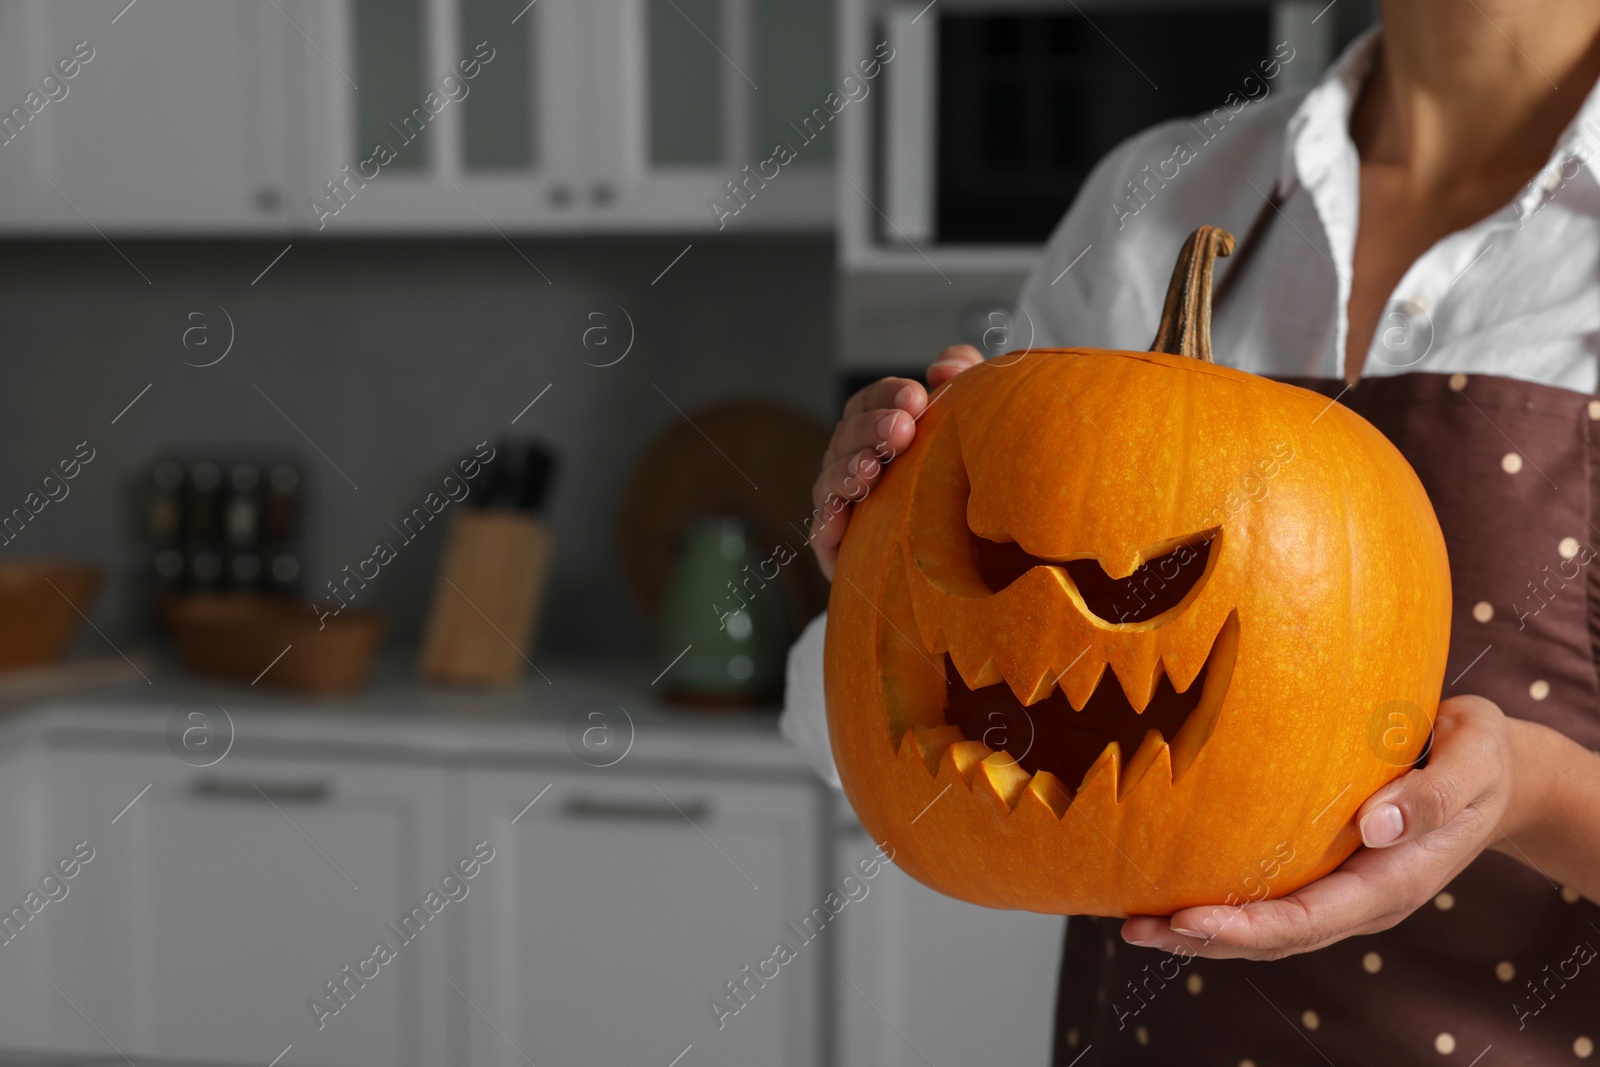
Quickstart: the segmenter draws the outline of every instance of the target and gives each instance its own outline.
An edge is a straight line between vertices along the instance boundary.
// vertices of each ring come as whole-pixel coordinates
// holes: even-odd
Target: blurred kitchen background
[[[844,396],[873,376],[919,370],[947,343],[1010,347],[1010,302],[1088,170],[1115,143],[1152,123],[1217,107],[1285,43],[1295,50],[1270,91],[1307,86],[1376,13],[1365,0],[21,0],[0,0],[0,742],[0,1063],[563,1064],[869,1064],[1045,1061],[1061,920],[987,912],[934,897],[891,868],[720,1028],[715,1007],[873,849],[842,803],[776,735],[784,649],[828,593],[803,544],[809,485]],[[389,930],[482,840],[497,854],[411,941]],[[382,939],[399,950],[374,978],[347,977]],[[58,868],[85,841],[95,858]]]

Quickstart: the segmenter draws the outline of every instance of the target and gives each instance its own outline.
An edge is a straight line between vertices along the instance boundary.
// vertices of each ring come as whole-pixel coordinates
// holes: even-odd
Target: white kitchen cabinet
[[[41,830],[49,806],[46,769],[37,745],[10,739],[0,746],[0,882],[0,917],[9,917],[11,908],[22,905],[28,893],[40,891],[39,881],[57,859]],[[66,914],[69,905],[77,903],[71,883],[61,903],[45,905],[38,918],[39,931],[26,929],[0,946],[0,1047],[45,1047],[48,1030],[41,1015],[46,1003],[39,994],[55,995],[39,981],[37,968],[43,957],[43,941],[28,938]],[[11,928],[0,928],[0,933],[11,935]]]
[[[1049,1063],[1064,919],[1030,913],[985,909],[937,894],[894,867],[874,878],[867,896],[841,913],[839,979],[834,988],[841,1067],[923,1067],[927,1064]],[[835,869],[842,872],[873,853],[873,843],[857,827],[839,836],[834,847]]]
[[[311,163],[291,191],[290,218],[293,226],[327,235],[404,231],[495,232],[495,226],[546,231],[576,230],[587,223],[586,203],[576,194],[585,177],[585,91],[590,79],[579,49],[587,19],[585,5],[478,0],[336,0],[316,9],[309,32],[327,43],[308,75],[305,90],[312,103],[305,137]]]
[[[823,100],[837,88],[833,78],[833,7],[827,0],[598,0],[585,6],[592,20],[591,50],[603,60],[592,88],[597,135],[592,138],[595,191],[604,191],[613,202],[596,216],[596,225],[743,232],[833,225],[833,130],[813,118],[822,135],[807,143],[799,126],[816,109],[831,116]],[[760,173],[780,140],[796,149],[794,162]],[[709,203],[715,202],[734,215],[720,215]]]
[[[12,119],[8,141],[0,146],[0,225],[13,232],[150,232],[273,231],[287,227],[287,178],[304,159],[294,132],[301,126],[294,90],[302,41],[288,19],[302,19],[312,0],[279,0],[276,6],[247,0],[141,0],[129,7],[106,0],[20,0],[0,6],[1,109]],[[62,81],[54,69],[59,59],[71,58],[82,41],[78,55],[88,57],[73,78]],[[49,92],[63,96],[47,102],[39,83],[55,73]]]
[[[325,56],[307,69],[309,169],[293,183],[290,223],[324,233],[389,231],[512,232],[770,230],[832,226],[832,131],[819,138],[769,184],[756,179],[752,204],[726,223],[708,205],[771,153],[776,140],[823,102],[832,87],[832,4],[826,0],[591,0],[582,4],[512,0],[347,0],[313,9],[308,34],[325,43]],[[470,81],[445,86],[445,76],[488,54]],[[388,164],[374,151],[380,141],[394,153]]]
[[[315,0],[18,0],[0,6],[0,109],[10,115],[79,41],[93,52],[61,99],[42,104],[0,148],[0,229],[10,232],[104,234],[315,232],[323,235],[400,232],[754,231],[831,227],[833,218],[833,131],[806,144],[795,131],[833,89],[833,4],[828,0]],[[798,157],[770,181],[750,177],[780,139],[799,145]],[[739,206],[726,185],[737,180],[750,205],[722,222],[709,201]]]
[[[825,898],[824,793],[801,778],[761,780],[608,770],[553,774],[530,771],[467,771],[464,806],[469,837],[492,841],[497,855],[464,908],[467,930],[461,988],[472,1065],[573,1064],[671,1064],[692,1045],[681,1063],[813,1067],[826,1057],[824,989],[829,935],[803,943],[785,924],[799,921]],[[749,1002],[720,1029],[709,1001],[729,997],[725,984],[756,972],[782,938],[796,953],[763,987],[751,982]]]
[[[33,781],[45,798],[29,834],[33,844],[20,864],[8,860],[1,888],[7,908],[58,859],[84,840],[95,850],[62,899],[46,906],[0,954],[0,988],[22,1021],[0,1044],[112,1056],[112,1046],[128,1055],[265,1064],[289,1048],[279,1065],[427,1065],[452,1062],[447,1045],[447,946],[459,934],[462,903],[447,905],[404,946],[391,930],[471,846],[446,833],[447,770],[428,767],[324,760],[316,752],[268,757],[231,754],[215,767],[196,770],[166,751],[158,735],[60,746],[36,758]],[[308,1004],[348,965],[357,966],[381,939],[399,951],[336,1015],[319,1020]]]

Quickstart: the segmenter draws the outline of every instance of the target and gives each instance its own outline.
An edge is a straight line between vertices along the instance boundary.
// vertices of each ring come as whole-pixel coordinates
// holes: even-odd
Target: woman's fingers
[[[1388,929],[1430,898],[1436,886],[1445,884],[1471,860],[1412,846],[1400,850],[1359,851],[1337,870],[1285,897],[1233,906],[1204,906],[1180,910],[1170,918],[1138,917],[1126,921],[1122,936],[1131,943],[1210,958],[1276,959],[1325,946],[1347,937]]]
[[[1457,697],[1440,704],[1428,767],[1411,771],[1376,792],[1362,807],[1358,824],[1369,848],[1360,849],[1335,871],[1279,899],[1181,910],[1169,918],[1137,916],[1124,924],[1124,937],[1135,944],[1216,958],[1274,959],[1323,946],[1343,938],[1387,929],[1418,908],[1460,873],[1483,851],[1508,803],[1510,754],[1504,716],[1492,702],[1476,697]]]
[[[843,456],[825,468],[813,486],[813,512],[808,524],[811,532],[811,544],[824,575],[831,580],[838,549],[848,523],[851,505],[866,496],[881,475],[884,464],[873,449],[866,449]],[[909,418],[900,413],[902,420],[909,422]]]
[[[1364,803],[1357,817],[1363,840],[1369,848],[1388,848],[1433,832],[1455,820],[1469,806],[1477,803],[1503,783],[1508,756],[1501,712],[1490,702],[1477,697],[1458,697],[1442,703],[1434,729],[1434,741],[1427,767],[1413,770],[1377,792]]]
[[[1413,858],[1361,851],[1332,873],[1285,897],[1248,903],[1234,907],[1204,907],[1185,909],[1171,916],[1171,933],[1198,954],[1213,958],[1240,958],[1273,959],[1318,948],[1343,938],[1388,928],[1428,898],[1416,878],[1417,872],[1404,870]]]
[[[881,475],[884,466],[909,447],[916,434],[916,421],[929,405],[928,391],[920,383],[908,378],[884,378],[865,387],[850,398],[823,458],[822,470],[813,486],[814,511],[809,523],[812,546],[824,575],[832,579],[838,548],[848,524],[850,507],[865,496]],[[982,353],[968,344],[949,347],[928,370],[929,388],[935,388],[966,369],[983,361]]]
[[[872,449],[865,449],[848,455],[834,462],[821,473],[813,487],[813,503],[815,508],[833,511],[863,499],[881,475],[884,464]]]
[[[915,418],[903,408],[867,410],[844,418],[836,428],[823,462],[824,473],[837,462],[864,450],[875,452],[883,461],[888,461],[908,447],[915,435]],[[821,486],[824,479],[819,476],[817,484]]]
[[[861,389],[848,400],[844,408],[843,419],[847,419],[864,411],[875,409],[900,408],[915,418],[927,405],[927,393],[922,384],[912,379],[891,377],[878,380]]]
[[[848,505],[833,511],[823,508],[816,509],[808,523],[808,536],[820,568],[831,582],[837,557],[838,547],[842,540],[848,521]]]
[[[976,347],[966,344],[949,346],[927,370],[928,389],[935,389],[971,367],[983,362],[985,358]]]

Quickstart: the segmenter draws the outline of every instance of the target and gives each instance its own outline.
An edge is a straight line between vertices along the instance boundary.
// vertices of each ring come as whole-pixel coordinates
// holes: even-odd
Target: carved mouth
[[[884,703],[893,747],[907,759],[916,755],[934,777],[947,761],[970,787],[980,767],[994,793],[1013,809],[1029,787],[1059,815],[1092,779],[1111,786],[1118,801],[1157,765],[1176,783],[1191,766],[1217,725],[1238,652],[1239,618],[1204,592],[1225,553],[1225,531],[1214,527],[1167,538],[1116,560],[1055,539],[1055,557],[1034,555],[996,520],[993,507],[976,509],[958,435],[948,431],[935,435],[914,491],[909,536],[899,566],[893,567],[880,607],[886,619],[914,619],[910,632],[893,623],[881,631],[879,652],[885,671]]]
[[[1060,796],[1061,809],[1101,768],[1109,768],[1119,801],[1157,762],[1168,762],[1175,782],[1189,768],[1215,728],[1234,667],[1238,642],[1238,613],[1231,613],[1214,639],[1204,664],[1184,688],[1178,690],[1157,658],[1148,689],[1151,698],[1141,707],[1125,690],[1116,672],[1103,669],[1087,698],[1075,705],[1064,690],[1054,685],[1043,698],[1025,707],[1007,682],[969,689],[947,655],[944,660],[946,695],[943,726],[915,726],[915,739],[931,775],[947,752],[969,783],[981,763],[998,793],[1012,805],[1041,771]]]

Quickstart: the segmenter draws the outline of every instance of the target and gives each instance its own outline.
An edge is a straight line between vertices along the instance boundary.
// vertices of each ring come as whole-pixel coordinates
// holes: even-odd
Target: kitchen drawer
[[[462,992],[470,1001],[468,1032],[473,1065],[598,1063],[667,1065],[692,1045],[682,1063],[811,1067],[825,1054],[826,936],[807,944],[788,928],[823,902],[825,874],[822,831],[827,800],[821,786],[619,774],[613,768],[582,774],[467,772],[464,803],[470,837],[491,839],[499,856],[483,880],[484,906],[467,910],[467,964]],[[770,980],[748,980],[746,1001],[733,1000],[726,985],[760,969],[781,939],[795,951]],[[740,1007],[718,1019],[712,1000]]]
[[[158,1057],[266,1063],[292,1045],[280,1064],[431,1064],[447,1062],[445,957],[460,917],[446,908],[402,948],[386,923],[399,921],[471,846],[446,838],[447,770],[429,768],[230,756],[211,768],[194,768],[166,752],[66,748],[30,757],[35,791],[44,795],[25,869],[7,864],[5,909],[81,841],[94,853],[71,881],[69,895],[44,907],[0,953],[0,987],[20,1016],[0,1037],[0,1045]],[[335,1015],[320,1017],[310,1005],[347,966],[359,966],[381,939],[398,948],[397,957],[366,984],[351,983],[348,1003]]]

